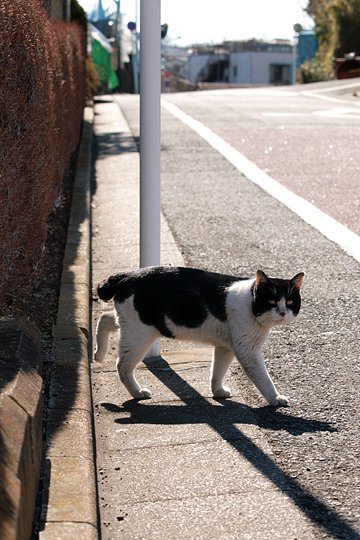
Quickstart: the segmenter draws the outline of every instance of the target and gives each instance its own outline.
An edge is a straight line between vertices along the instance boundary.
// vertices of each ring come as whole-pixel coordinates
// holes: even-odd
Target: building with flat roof
[[[287,40],[264,41],[252,39],[245,41],[230,41],[214,47],[205,46],[194,47],[188,56],[187,75],[188,80],[194,83],[203,82],[220,82],[243,85],[286,84],[294,83],[294,48],[292,43]]]

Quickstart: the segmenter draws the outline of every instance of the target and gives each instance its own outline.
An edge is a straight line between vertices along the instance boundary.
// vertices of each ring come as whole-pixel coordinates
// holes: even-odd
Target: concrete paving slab
[[[275,490],[272,481],[261,472],[266,468],[267,455],[263,459],[263,463],[252,464],[243,456],[250,454],[253,442],[244,436],[230,444],[224,439],[197,442],[197,426],[193,424],[189,428],[192,432],[193,442],[171,443],[160,447],[156,444],[143,448],[117,451],[115,460],[113,454],[106,456],[99,471],[99,479],[102,491],[120,483],[127,487],[121,495],[117,494],[114,500],[115,504],[124,503],[128,504],[143,503],[156,500],[182,499],[220,495],[227,493],[260,492]],[[286,479],[279,469],[275,491],[286,488]]]
[[[88,364],[88,342],[82,331],[78,331],[78,334],[72,339],[55,339],[53,343],[53,350],[55,362],[57,362],[62,365],[67,363],[76,366],[81,366],[86,367]]]
[[[152,398],[148,403],[166,402],[177,400],[187,403],[191,400],[205,398],[215,405],[217,402],[213,398],[210,387],[210,369],[212,354],[212,348],[194,349],[188,344],[190,348],[162,352],[162,358],[150,359],[140,363],[137,369],[137,377],[140,383],[151,390]],[[123,401],[127,401],[131,399],[125,388],[118,378],[115,365],[116,349],[116,343],[110,353],[114,359],[105,363],[106,364],[94,362],[92,372],[97,374],[97,379],[94,383],[94,400],[96,404],[108,401],[109,395],[116,396],[114,404],[119,406]],[[236,384],[232,383],[232,396],[237,398],[239,405],[244,402],[241,391],[241,386],[244,385],[257,393],[243,373],[237,369],[237,365],[234,360],[234,372],[232,377],[236,378]],[[232,370],[230,369],[227,378],[227,383],[230,384]],[[221,401],[226,404],[226,400]]]
[[[49,524],[52,522],[70,522],[87,523],[97,527],[97,517],[95,508],[93,502],[96,497],[96,487],[93,480],[94,473],[92,460],[85,459],[84,457],[51,457],[46,460],[45,477],[49,480],[45,485],[47,486],[43,497],[42,512],[42,522]]]
[[[74,284],[88,285],[90,282],[90,270],[89,266],[83,266],[69,265],[63,270],[62,274],[61,283],[63,284],[67,284],[76,285]]]
[[[222,538],[229,540],[243,540],[303,539],[310,540],[319,538],[307,519],[299,514],[285,494],[279,493],[275,499],[269,498],[269,492],[251,492],[231,493],[205,497],[192,497],[188,499],[172,499],[165,501],[154,501],[136,505],[118,504],[115,508],[108,506],[103,510],[105,526],[103,533],[103,540],[111,540],[115,538],[123,538],[127,540],[154,540],[160,538],[190,540],[204,538],[211,540]]]
[[[48,407],[51,409],[55,408],[63,410],[63,413],[73,409],[86,410],[90,415],[92,410],[91,396],[89,391],[90,385],[90,379],[88,367],[68,362],[61,361],[54,364],[52,374],[52,381],[49,393]]]
[[[208,400],[200,401],[195,400],[186,404],[179,401],[167,402],[159,402],[152,404],[148,401],[142,404],[131,401],[119,407],[110,402],[95,404],[95,422],[97,428],[102,428],[98,440],[98,449],[99,453],[131,449],[146,448],[156,446],[172,445],[221,440],[235,441],[250,437],[258,446],[268,452],[268,447],[255,422],[251,409],[232,400],[227,400],[225,405]]]
[[[195,398],[201,396],[211,397],[209,378],[210,368],[210,363],[208,362],[197,364],[190,369],[188,364],[177,364],[176,371],[164,360],[163,365],[150,362],[147,367],[143,364],[139,365],[136,374],[139,383],[151,390],[153,397],[156,401],[170,401],[175,399],[180,395],[180,399]],[[115,368],[112,376],[107,371],[105,375],[109,385],[113,387],[115,392],[117,391],[118,395],[117,404],[132,398],[120,381]],[[101,368],[94,364],[94,372],[100,372]],[[105,388],[102,383],[103,391],[108,393],[109,387]],[[116,366],[109,364],[108,369],[112,370]],[[101,400],[101,393],[97,397]],[[180,371],[183,376],[179,375]]]
[[[39,536],[40,540],[73,540],[75,539],[98,540],[98,533],[97,529],[94,525],[85,523],[79,523],[74,522],[70,523],[48,523],[46,530],[40,532]]]
[[[89,333],[89,310],[88,305],[83,305],[82,299],[89,298],[89,290],[88,285],[76,283],[78,284],[63,284],[59,300],[57,320],[57,326],[60,327],[60,326],[64,327],[68,326],[82,329],[84,332]]]
[[[63,457],[83,457],[89,460],[93,460],[93,442],[91,438],[92,428],[91,412],[84,410],[71,410],[67,412],[64,419],[64,411],[57,409],[49,409],[48,416],[48,428],[46,436],[46,455],[50,458],[54,456]]]

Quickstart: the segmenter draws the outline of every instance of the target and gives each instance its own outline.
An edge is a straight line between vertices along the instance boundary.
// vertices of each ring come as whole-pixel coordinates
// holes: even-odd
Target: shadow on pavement
[[[115,156],[126,153],[139,153],[139,139],[132,136],[125,135],[118,132],[113,133],[99,134],[96,135],[95,143],[96,159],[99,160],[107,158],[109,156]],[[101,149],[99,152],[99,147]]]
[[[230,445],[244,457],[276,486],[283,491],[310,520],[335,537],[353,539],[359,538],[357,531],[330,507],[313,495],[296,480],[284,472],[278,464],[265,453],[246,435],[242,432],[240,423],[257,425],[264,429],[285,430],[295,436],[300,434],[321,431],[333,432],[337,431],[329,424],[322,421],[304,419],[283,413],[268,406],[257,409],[229,400],[208,400],[202,396],[173,370],[164,359],[156,359],[156,367],[152,367],[152,360],[143,361],[152,373],[181,399],[182,404],[165,403],[153,405],[132,400],[125,401],[122,407],[109,403],[101,403],[109,412],[116,413],[126,411],[131,412],[131,417],[114,420],[119,424],[139,423],[148,424],[207,424]]]

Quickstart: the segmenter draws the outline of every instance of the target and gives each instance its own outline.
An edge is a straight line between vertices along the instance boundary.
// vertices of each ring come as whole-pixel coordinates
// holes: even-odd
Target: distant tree
[[[337,48],[335,52],[337,56],[342,56],[347,53],[353,52],[360,54],[360,0],[347,0],[347,2],[342,2],[345,4],[342,10],[338,10],[338,39]]]
[[[306,10],[309,15],[314,19],[316,32],[319,43],[319,47],[316,61],[321,64],[324,70],[330,77],[333,72],[333,61],[335,57],[342,56],[347,53],[352,52],[360,53],[360,0],[309,0]]]

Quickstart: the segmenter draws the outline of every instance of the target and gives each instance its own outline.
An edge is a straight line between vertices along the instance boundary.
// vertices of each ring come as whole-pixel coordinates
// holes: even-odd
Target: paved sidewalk
[[[209,391],[209,371],[212,349],[205,347],[172,344],[167,340],[162,341],[162,357],[145,361],[139,370],[138,377],[154,393],[151,400],[139,402],[132,401],[119,381],[115,370],[116,344],[114,339],[105,363],[92,365],[92,375],[97,454],[97,473],[100,510],[101,535],[103,539],[207,539],[231,539],[320,538],[319,532],[294,502],[293,483],[274,462],[269,444],[257,425],[251,409],[241,399],[235,379],[229,383],[235,394],[230,400],[214,400]],[[95,137],[97,150],[92,202],[92,253],[92,285],[94,290],[98,282],[112,272],[137,268],[139,263],[138,189],[139,167],[138,149],[115,98],[101,98],[95,105]],[[185,264],[164,218],[162,224],[162,264]],[[101,310],[107,306],[98,301],[93,303],[93,330]]]

